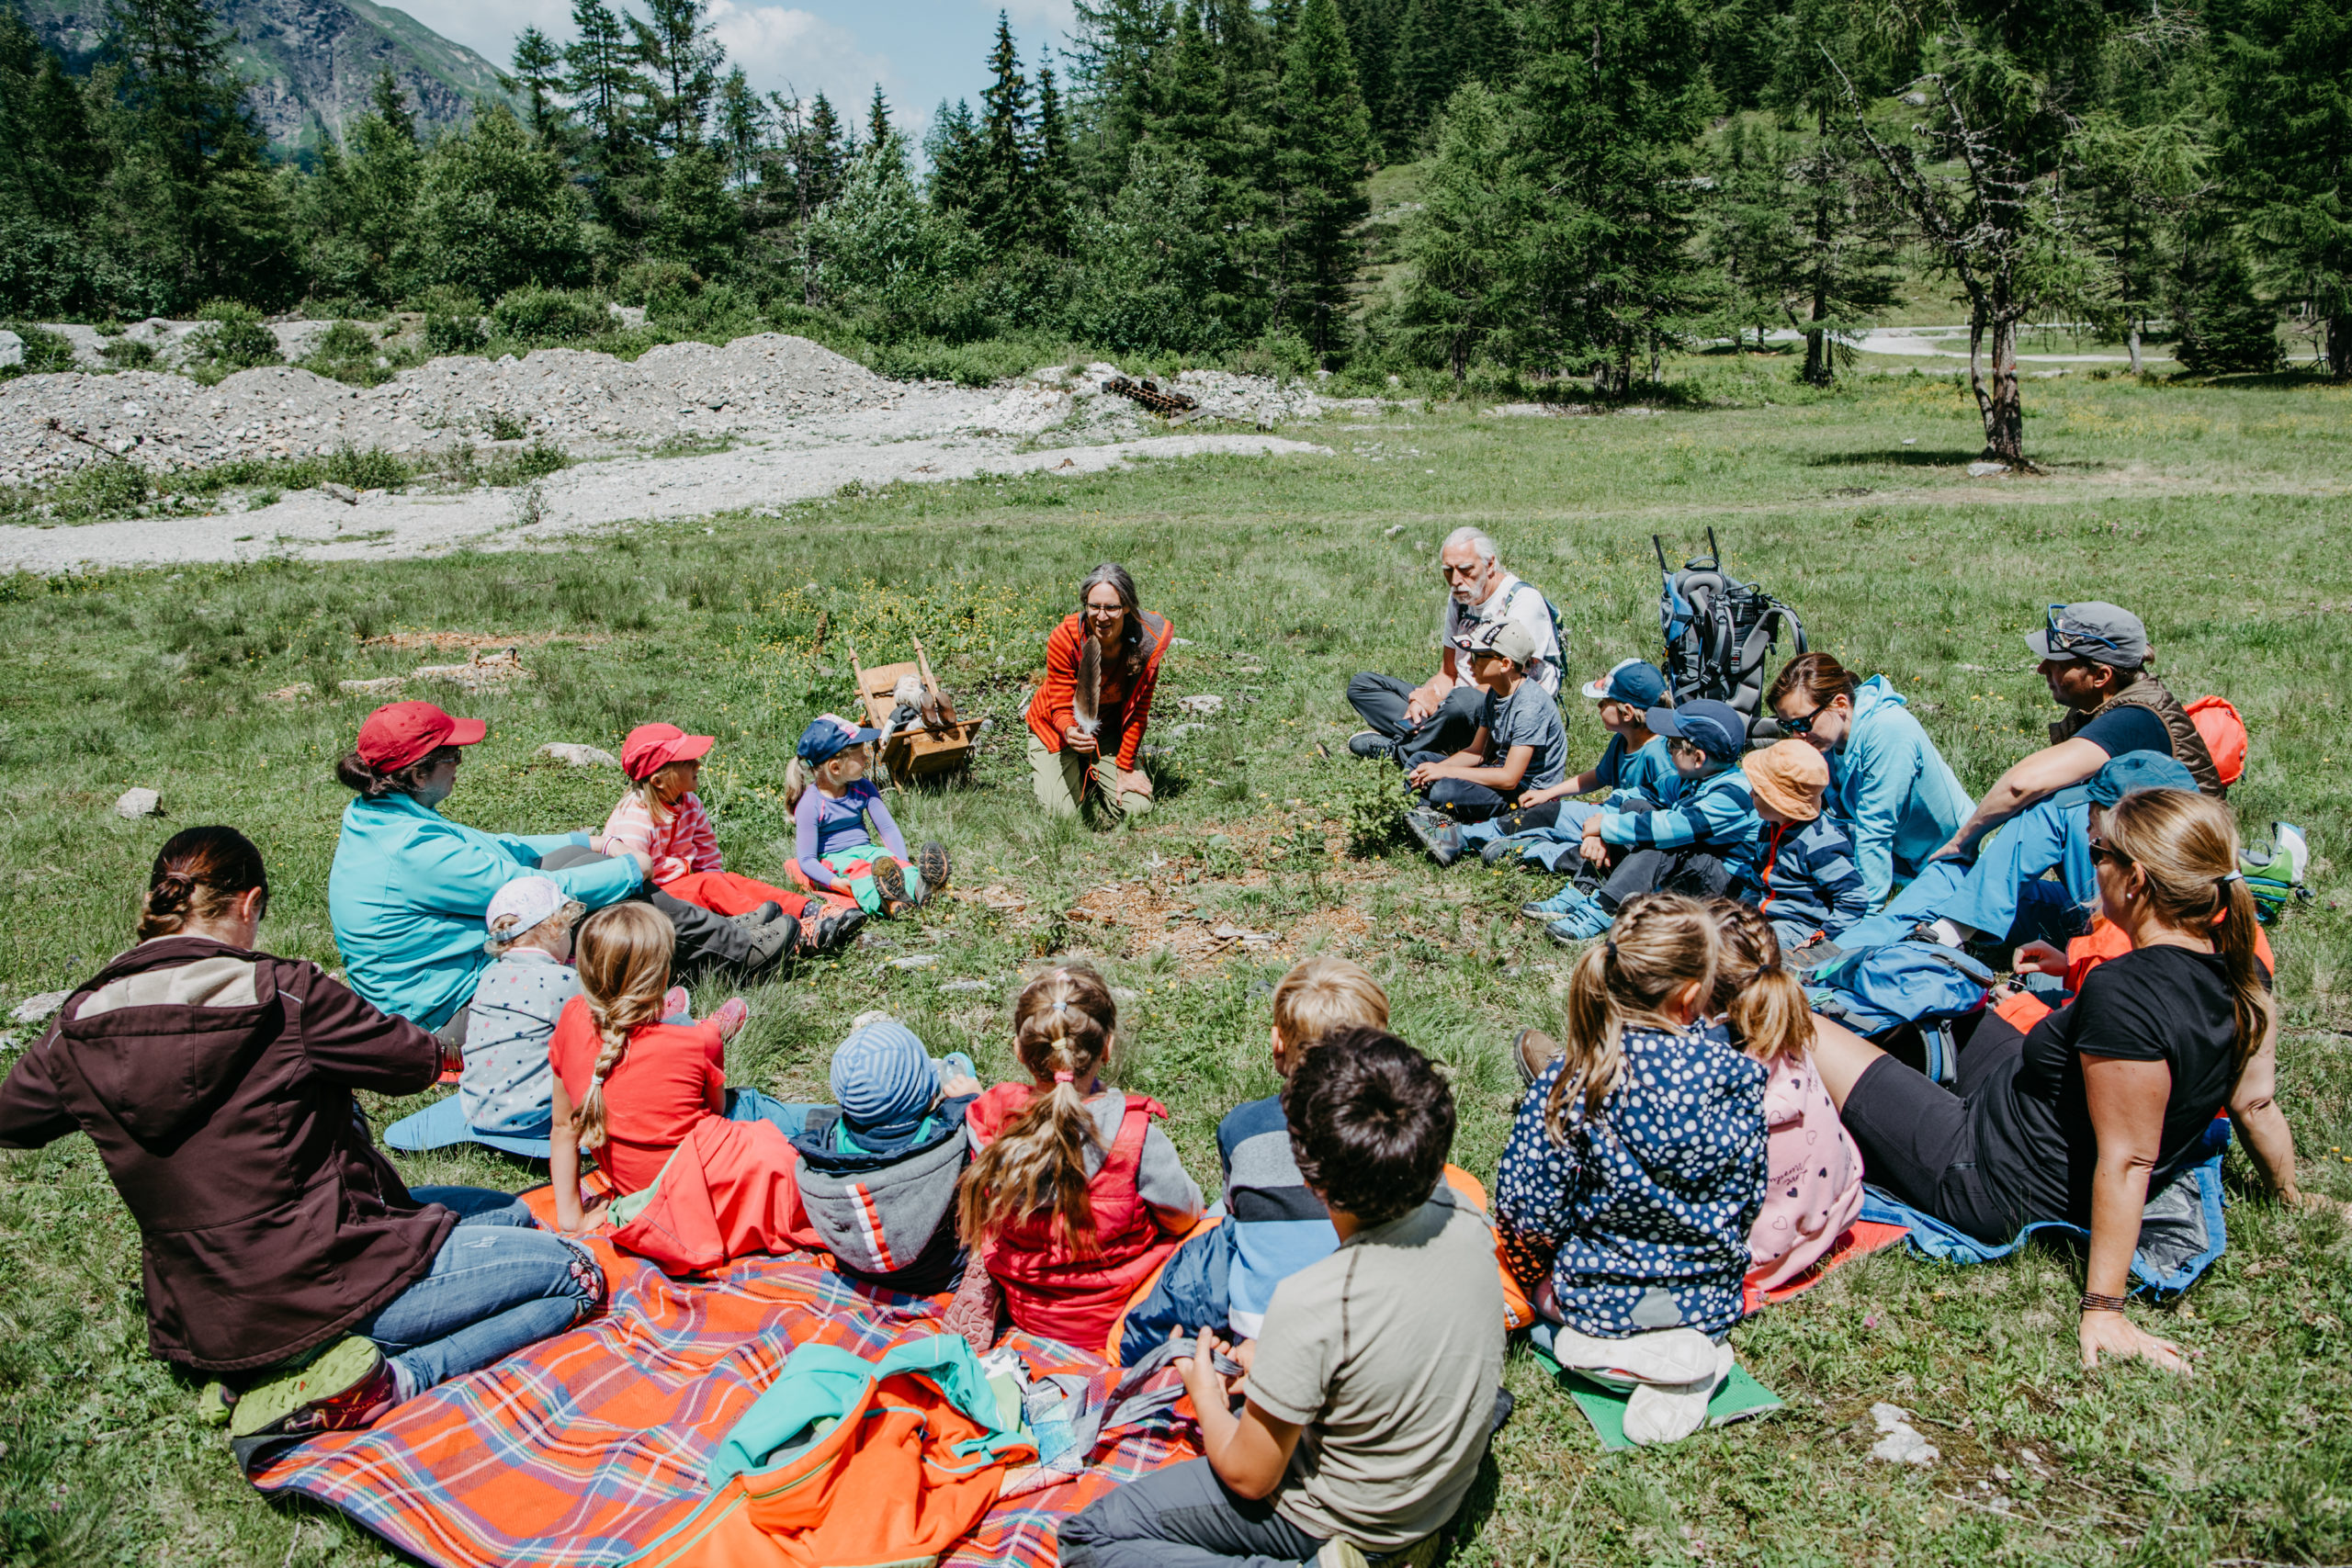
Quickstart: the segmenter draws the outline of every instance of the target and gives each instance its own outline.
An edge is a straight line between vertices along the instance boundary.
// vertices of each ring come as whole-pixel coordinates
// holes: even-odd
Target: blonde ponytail
[[[1702,904],[1679,894],[1646,894],[1626,900],[1606,939],[1588,949],[1570,974],[1563,1044],[1565,1061],[1545,1101],[1545,1127],[1555,1143],[1566,1146],[1577,1122],[1594,1116],[1623,1074],[1623,1035],[1630,1026],[1675,1031],[1684,1026],[1663,1010],[1672,997],[1695,983],[1702,998],[1712,988],[1717,965],[1716,929]],[[1580,1113],[1571,1118],[1568,1108],[1572,1084],[1582,1087]]]
[[[662,998],[669,983],[676,933],[669,921],[649,905],[629,900],[591,914],[579,929],[577,965],[582,989],[602,1042],[589,1088],[572,1111],[571,1125],[580,1147],[594,1148],[605,1144],[609,1129],[605,1084],[623,1061],[634,1032],[660,1020]]]
[[[811,780],[808,767],[796,756],[787,761],[785,773],[785,795],[787,810],[796,809],[800,799],[809,786]]]
[[[1100,1253],[1086,1170],[1086,1149],[1103,1145],[1085,1093],[1115,1038],[1116,1004],[1101,975],[1083,964],[1051,970],[1025,987],[1015,1004],[1015,1052],[1038,1082],[1039,1091],[980,1153],[965,1173],[958,1200],[958,1233],[967,1246],[979,1247],[1014,1223],[1050,1214],[1057,1239],[1081,1258]]]
[[[1809,1048],[1813,1033],[1810,1005],[1802,986],[1783,965],[1777,933],[1758,909],[1734,900],[1715,897],[1706,906],[1716,925],[1720,957],[1709,1012],[1724,1018],[1735,1043],[1754,1059],[1766,1064],[1802,1060]]]
[[[2223,963],[2235,1018],[2237,1063],[2241,1066],[2259,1052],[2277,1027],[2277,1003],[2258,962],[2256,905],[2239,870],[2240,844],[2234,818],[2224,806],[2198,793],[2175,789],[2151,789],[2127,795],[2107,812],[2103,837],[2109,847],[2143,871],[2153,911],[2163,924],[2182,933],[2211,938]]]

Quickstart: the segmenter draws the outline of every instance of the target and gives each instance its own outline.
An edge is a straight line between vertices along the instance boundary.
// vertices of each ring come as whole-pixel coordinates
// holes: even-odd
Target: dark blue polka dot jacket
[[[1618,1338],[1654,1329],[1687,1325],[1719,1337],[1741,1317],[1742,1280],[1750,1261],[1748,1241],[1767,1179],[1766,1067],[1700,1030],[1631,1029],[1624,1036],[1625,1072],[1593,1120],[1583,1120],[1581,1096],[1570,1088],[1570,1140],[1562,1147],[1544,1128],[1544,1106],[1565,1060],[1555,1060],[1530,1090],[1518,1111],[1498,1175],[1496,1210],[1510,1265],[1532,1295],[1548,1278],[1563,1321],[1589,1336]]]

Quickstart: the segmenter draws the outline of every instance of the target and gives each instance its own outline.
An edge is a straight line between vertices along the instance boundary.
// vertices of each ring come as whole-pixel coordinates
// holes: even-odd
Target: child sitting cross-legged
[[[467,1126],[475,1133],[514,1138],[547,1138],[551,1124],[553,1073],[548,1047],[562,1009],[582,992],[579,977],[571,964],[575,931],[583,910],[552,879],[536,874],[513,878],[494,894],[485,913],[491,964],[482,971],[471,1000],[458,1093]]]
[[[805,890],[786,889],[726,870],[710,817],[695,791],[702,761],[714,743],[714,737],[689,735],[673,724],[651,723],[636,727],[624,740],[620,760],[628,784],[592,846],[607,854],[641,853],[651,863],[648,880],[666,895],[731,919],[751,934],[754,972],[797,950],[813,952],[837,947],[854,934],[864,917],[853,913],[846,920]]]
[[[1557,785],[1566,778],[1566,738],[1555,701],[1527,671],[1539,656],[1534,637],[1523,625],[1507,619],[1476,623],[1456,640],[1456,648],[1467,657],[1473,679],[1486,694],[1478,728],[1462,752],[1412,766],[1408,783],[1424,794],[1427,804],[1408,813],[1407,825],[1440,864],[1450,864],[1464,849],[1462,824],[1483,821],[1523,805],[1527,795]],[[1533,824],[1548,823],[1557,809],[1556,791],[1550,792],[1544,805],[1525,807],[1520,814]]]
[[[1014,1048],[1032,1080],[996,1085],[972,1104],[966,1121],[977,1153],[959,1198],[959,1231],[998,1288],[1015,1327],[1093,1353],[1102,1351],[1122,1306],[1164,1261],[1204,1211],[1202,1195],[1164,1132],[1152,1123],[1167,1114],[1156,1100],[1102,1087],[1099,1074],[1111,1059],[1116,1038],[1116,1006],[1107,985],[1091,967],[1075,963],[1056,967],[1028,983],[1014,1006]],[[981,1282],[967,1269],[966,1290]]]
[[[1112,1491],[1060,1529],[1063,1568],[1207,1568],[1213,1564],[1430,1564],[1443,1530],[1474,1483],[1492,1429],[1504,1354],[1503,1292],[1492,1267],[1493,1234],[1485,1217],[1440,1179],[1456,1123],[1451,1090],[1425,1057],[1394,1035],[1359,1028],[1324,1038],[1294,1069],[1281,1096],[1306,1186],[1326,1204],[1337,1250],[1283,1280],[1274,1292],[1258,1340],[1239,1352],[1247,1382],[1231,1386],[1216,1369],[1217,1337],[1204,1329],[1179,1364],[1199,1422],[1204,1458],[1153,1472]]]
[[[1531,1031],[1521,1034],[1522,1066],[1543,1064],[1517,1114],[1496,1179],[1496,1211],[1508,1257],[1542,1315],[1586,1337],[1611,1340],[1679,1325],[1718,1338],[1740,1319],[1751,1234],[1762,1200],[1766,1172],[1765,1066],[1709,1035],[1702,1021],[1715,988],[1720,946],[1715,921],[1702,904],[1675,894],[1649,894],[1629,900],[1607,937],[1583,953],[1569,976],[1565,1038],[1558,1045]]]
[[[1720,897],[1753,877],[1759,825],[1746,773],[1736,765],[1747,747],[1747,719],[1724,703],[1698,698],[1677,708],[1654,708],[1646,716],[1649,728],[1670,740],[1675,780],[1656,800],[1621,795],[1583,821],[1579,852],[1595,885],[1589,891],[1574,879],[1550,898],[1523,906],[1522,914],[1548,921],[1553,939],[1569,944],[1600,935],[1627,900],[1641,893],[1657,890]]]
[[[1770,922],[1781,947],[1793,950],[1837,938],[1869,913],[1869,899],[1851,840],[1843,825],[1822,810],[1830,778],[1826,761],[1818,750],[1804,740],[1789,739],[1747,754],[1741,761],[1763,831],[1754,880],[1736,893],[1743,901],[1755,904]]]
[[[795,851],[787,874],[838,909],[888,917],[907,913],[945,886],[952,872],[948,852],[940,842],[925,842],[917,859],[909,859],[906,842],[879,791],[867,779],[873,764],[871,745],[880,732],[827,713],[811,721],[799,739],[786,777],[786,801],[795,817]]]
[[[1722,958],[1708,1013],[1721,1021],[1709,1026],[1721,1039],[1765,1065],[1770,1074],[1763,1090],[1769,1167],[1762,1204],[1750,1234],[1747,1281],[1770,1290],[1797,1279],[1823,1257],[1859,1216],[1863,1200],[1863,1163],[1810,1055],[1815,1021],[1803,987],[1783,965],[1773,926],[1753,908],[1729,899],[1715,899],[1707,907],[1716,921]]]
[[[1522,794],[1519,807],[1484,822],[1465,826],[1461,832],[1464,850],[1475,847],[1488,863],[1517,857],[1553,872],[1576,856],[1585,821],[1604,807],[1570,799],[1598,791],[1654,800],[1676,777],[1668,739],[1654,735],[1646,724],[1649,710],[1668,702],[1668,685],[1657,667],[1639,659],[1627,659],[1580,690],[1597,705],[1597,717],[1611,739],[1594,766],[1560,784]]]

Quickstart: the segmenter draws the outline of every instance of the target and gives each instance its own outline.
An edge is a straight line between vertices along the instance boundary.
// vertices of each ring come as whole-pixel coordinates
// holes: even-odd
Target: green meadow
[[[1389,988],[1399,1032],[1449,1068],[1463,1110],[1455,1160],[1490,1179],[1516,1099],[1513,1029],[1558,1023],[1567,955],[1515,911],[1553,883],[1469,863],[1441,872],[1396,838],[1394,783],[1344,753],[1351,672],[1426,673],[1438,610],[1437,541],[1475,523],[1558,605],[1577,678],[1657,649],[1656,533],[1679,564],[1713,527],[1732,569],[1796,605],[1818,646],[1899,686],[1968,785],[1981,790],[2057,716],[2021,640],[2052,602],[2103,597],[2140,612],[2177,693],[2227,694],[2253,734],[2246,777],[2231,797],[2251,836],[2284,818],[2309,832],[2316,897],[2277,927],[2287,1105],[2311,1188],[2352,1201],[2352,935],[2334,858],[2352,826],[2346,476],[2352,474],[2352,387],[2283,379],[2218,385],[2068,377],[2028,382],[2028,445],[2048,473],[1970,478],[1981,427],[1953,375],[1863,376],[1827,396],[1793,385],[1781,360],[1694,359],[1664,405],[1579,418],[1503,418],[1453,405],[1347,416],[1291,431],[1331,456],[1149,464],[1112,475],[896,488],[751,515],[639,527],[543,551],[0,580],[0,1002],[74,986],[129,941],[148,859],[176,826],[233,822],[262,844],[274,881],[265,945],[339,969],[323,897],[344,792],[331,769],[376,701],[337,686],[454,660],[426,633],[516,646],[531,678],[492,694],[410,687],[490,724],[447,809],[482,827],[538,832],[601,825],[619,777],[537,757],[548,741],[603,745],[656,717],[720,737],[703,783],[731,869],[777,877],[789,836],[783,765],[809,716],[851,705],[849,654],[888,662],[921,637],[962,711],[995,718],[969,773],[893,800],[901,823],[954,849],[957,896],[748,991],[753,1020],[733,1047],[732,1077],[788,1099],[821,1097],[828,1053],[856,1011],[885,1007],[1000,1078],[1011,1069],[1007,1002],[1025,968],[1054,953],[1091,955],[1121,990],[1120,1080],[1164,1100],[1193,1171],[1214,1194],[1217,1117],[1276,1084],[1266,1051],[1270,983],[1310,951],[1354,956]],[[2083,1372],[2073,1337],[2080,1260],[2052,1248],[1965,1270],[1880,1253],[1736,1330],[1740,1359],[1787,1409],[1658,1451],[1602,1455],[1573,1404],[1521,1353],[1510,1371],[1518,1404],[1456,1533],[1455,1563],[2341,1562],[2352,1558],[2352,1280],[2340,1219],[2278,1210],[2233,1154],[2229,1254],[2183,1303],[2134,1316],[2199,1354],[2186,1380],[2139,1364]],[[0,1558],[16,1564],[379,1563],[393,1554],[325,1509],[264,1502],[196,1414],[196,1384],[147,1357],[136,1234],[85,1140],[0,1158]],[[1160,808],[1113,833],[1043,819],[1029,795],[1018,706],[1087,568],[1118,558],[1184,639],[1164,668],[1153,737]],[[1903,1404],[1943,1456],[1926,1471],[1870,1461],[1872,1402]],[[541,1173],[484,1154],[402,1159],[410,1180],[527,1187]],[[161,791],[165,818],[123,821],[111,803],[138,784]],[[1589,705],[1569,698],[1576,750],[1602,745]],[[1175,711],[1195,694],[1224,698],[1207,720]],[[424,1100],[368,1104],[380,1127]]]

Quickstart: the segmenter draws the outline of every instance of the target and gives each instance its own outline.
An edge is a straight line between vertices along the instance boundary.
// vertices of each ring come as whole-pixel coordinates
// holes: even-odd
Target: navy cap
[[[2090,781],[2087,793],[2089,803],[2103,807],[2111,807],[2127,795],[2151,789],[2176,789],[2194,794],[2199,786],[2189,770],[2168,752],[2140,750],[2120,754],[2102,766]]]
[[[1645,723],[1654,733],[1685,739],[1716,761],[1735,761],[1746,748],[1748,728],[1743,716],[1728,705],[1713,699],[1694,699],[1677,707],[1653,707],[1647,711]]]
[[[856,726],[836,715],[827,713],[820,716],[805,728],[797,744],[796,754],[804,761],[813,765],[821,764],[854,745],[870,743],[879,739],[880,730]]]
[[[1629,659],[1613,667],[1605,676],[1582,687],[1582,695],[1592,700],[1611,700],[1645,709],[1664,704],[1668,689],[1665,678],[1654,665],[1638,659]]]

